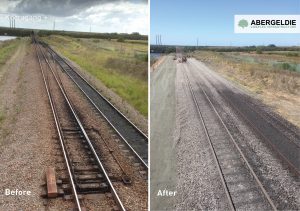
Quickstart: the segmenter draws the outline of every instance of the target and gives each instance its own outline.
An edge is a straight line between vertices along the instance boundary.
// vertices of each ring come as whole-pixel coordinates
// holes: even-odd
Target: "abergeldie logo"
[[[238,26],[242,27],[243,28],[248,26],[248,21],[244,19],[243,19],[239,21]]]

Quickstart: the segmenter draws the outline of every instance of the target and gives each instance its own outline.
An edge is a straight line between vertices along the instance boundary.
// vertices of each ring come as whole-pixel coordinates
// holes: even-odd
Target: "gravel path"
[[[151,103],[150,107],[151,111],[151,147],[150,152],[151,164],[150,162],[151,176],[151,192],[150,194],[151,210],[174,210],[175,198],[177,197],[165,197],[157,196],[159,190],[167,189],[175,192],[177,175],[176,174],[176,150],[175,152],[176,143],[173,138],[173,134],[175,126],[175,88],[176,66],[171,56],[167,56],[163,62],[155,71],[151,72]]]
[[[34,51],[31,45],[25,43],[20,49],[14,61],[8,66],[6,79],[1,87],[1,102],[1,106],[5,105],[7,109],[7,116],[1,128],[1,133],[0,176],[1,180],[0,187],[0,210],[42,210],[46,209],[40,196],[43,189],[41,185],[45,183],[45,171],[48,166],[55,166],[56,141],[54,139],[55,131],[48,101],[41,75]],[[3,191],[7,188],[32,191],[30,196],[5,196]],[[67,209],[71,208],[71,204],[67,202],[62,203],[54,201],[47,207],[55,210],[60,209]]]
[[[213,159],[212,154],[205,136],[205,133],[198,116],[191,94],[187,87],[186,81],[183,74],[183,64],[178,63],[177,66],[176,89],[176,96],[177,100],[176,115],[177,144],[176,146],[178,179],[177,188],[178,193],[177,210],[210,210],[214,209],[221,210],[226,210],[229,208],[226,202],[226,197]]]

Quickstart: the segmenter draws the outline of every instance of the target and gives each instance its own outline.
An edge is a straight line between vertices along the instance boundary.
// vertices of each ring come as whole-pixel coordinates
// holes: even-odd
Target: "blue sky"
[[[150,11],[151,16],[150,33],[151,35],[150,40],[151,44],[155,44],[155,34],[161,34],[162,40],[162,44],[181,45],[196,45],[198,36],[200,45],[231,45],[235,46],[252,45],[266,45],[270,44],[283,45],[300,45],[300,34],[234,34],[234,15],[259,14],[275,14],[279,15],[286,14],[300,14],[300,0],[271,0],[267,1],[255,0],[208,0],[204,1],[196,0],[151,0]]]

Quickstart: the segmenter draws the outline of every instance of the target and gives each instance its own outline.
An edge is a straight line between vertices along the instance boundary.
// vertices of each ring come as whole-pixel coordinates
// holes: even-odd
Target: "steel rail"
[[[252,176],[268,202],[271,206],[274,211],[277,210],[277,209],[274,203],[262,184],[258,177],[249,163],[246,158],[246,157],[239,146],[238,145],[230,132],[224,122],[220,115],[213,104],[208,96],[202,87],[198,82],[197,84],[198,86],[201,90],[205,97],[208,101],[211,107],[214,111],[221,123],[225,129],[235,147],[238,151],[240,155],[246,166],[250,172]],[[189,81],[187,74],[186,76]],[[190,90],[193,92],[191,89]]]
[[[276,147],[269,138],[266,137],[256,125],[252,123],[246,115],[242,112],[240,110],[237,106],[233,104],[229,98],[218,90],[217,91],[221,96],[221,97],[225,99],[228,104],[244,119],[257,134],[262,137],[281,158],[286,162],[289,167],[295,174],[299,176],[300,174],[300,170],[281,152]],[[282,135],[285,136],[289,142],[293,144],[298,148],[300,147],[295,142],[291,140],[284,134]],[[276,127],[268,122],[274,129],[280,132],[277,127]],[[247,107],[259,115],[257,112],[248,106]],[[265,118],[263,117],[262,117],[263,119]]]
[[[48,65],[59,87],[62,94],[63,94],[64,98],[68,105],[74,117],[88,144],[95,158],[105,177],[105,178],[109,184],[110,189],[115,200],[119,208],[123,211],[125,211],[126,210],[117,193],[117,192],[114,187],[103,165],[89,138],[84,128],[71,103],[61,84],[60,85],[59,80],[54,71],[51,65],[45,55],[40,46],[38,47],[40,48],[44,58]]]
[[[84,94],[92,104],[105,119],[109,124],[115,131],[119,136],[126,144],[129,148],[143,165],[144,165],[144,167],[148,169],[148,165],[144,160],[138,153],[130,144],[126,139],[117,129],[110,121],[106,116],[98,107],[94,102],[88,95],[81,87],[73,78],[67,71],[65,71],[72,80],[76,85]],[[55,54],[67,64],[72,70],[73,71],[90,86],[93,90],[97,92],[100,97],[104,99],[107,102],[120,114],[133,126],[144,136],[147,141],[148,139],[148,137],[141,131],[128,119],[115,107],[103,96],[90,84],[87,82],[85,78],[84,78],[67,63],[65,59],[64,59],[60,56],[52,49],[49,46],[48,48]],[[65,70],[63,66],[56,60],[57,62],[63,70]]]
[[[213,154],[213,157],[217,167],[225,193],[227,198],[229,202],[229,207],[230,205],[231,210],[236,210],[236,209],[229,191],[225,178],[224,174],[220,165],[220,163],[215,151],[214,147],[211,140],[210,136],[203,118],[202,113],[200,109],[199,105],[197,101],[194,93],[191,87],[191,84],[189,79],[185,72],[183,70],[183,73],[186,78],[188,87],[192,96],[193,100],[195,105],[202,124],[205,132],[206,137],[208,141]]]
[[[271,121],[268,119],[274,119],[274,117],[270,116],[268,116],[259,112],[251,106],[249,106],[249,104],[245,102],[244,105],[263,119],[273,128],[277,131],[281,133],[288,141],[293,144],[298,148],[300,148],[300,143],[296,142],[289,137],[284,133],[282,133],[281,132],[277,125],[276,125]],[[292,130],[285,124],[280,121],[277,121],[278,125],[279,124],[287,130],[289,130],[288,133],[290,133],[290,135],[299,140],[300,137],[299,134]],[[218,93],[225,98],[225,100],[231,104],[232,105],[230,100],[223,94],[218,90],[217,91]],[[198,69],[198,67],[193,63],[188,63],[191,65]],[[237,108],[236,105],[235,108]],[[229,85],[232,86],[234,85]],[[235,109],[238,110],[240,109]],[[218,81],[220,81],[219,79]]]
[[[55,123],[59,138],[60,143],[62,150],[64,158],[67,168],[70,179],[73,194],[75,198],[76,205],[79,211],[83,210],[81,208],[81,207],[76,188],[76,184],[75,186],[73,175],[70,167],[69,160],[68,156],[67,155],[66,148],[64,142],[60,124],[59,121],[56,111],[49,88],[48,83],[45,76],[44,70],[41,63],[41,59],[38,53],[38,50],[36,45],[38,45],[35,40],[35,49],[37,56],[40,68],[42,73],[43,79],[45,86],[47,94],[51,108],[52,113],[54,118]]]
[[[270,140],[257,128],[245,115],[233,104],[230,101],[226,96],[221,93],[219,93],[231,106],[235,110],[239,113],[242,118],[260,135],[271,147],[288,165],[293,172],[299,176],[300,174],[300,172],[295,165],[290,162],[288,158],[280,152]],[[295,142],[291,142],[294,143],[295,145]]]
[[[131,126],[132,126],[137,130],[138,130],[140,134],[142,134],[147,141],[148,141],[148,138],[146,134],[142,131],[129,119],[116,107],[104,96],[100,93],[99,93],[97,89],[92,85],[77,71],[72,67],[71,66],[68,61],[61,56],[56,52],[49,46],[46,47],[49,49],[61,59],[66,63],[69,67],[70,68],[82,79],[95,91],[96,91],[98,95],[102,98],[112,107],[124,118],[129,122]]]

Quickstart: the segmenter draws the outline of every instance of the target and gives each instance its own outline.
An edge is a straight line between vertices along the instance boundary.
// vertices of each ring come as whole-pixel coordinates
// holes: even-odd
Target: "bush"
[[[285,70],[296,71],[296,66],[289,63],[281,63],[280,66],[280,68]]]
[[[257,49],[256,52],[258,54],[262,54],[262,49]]]
[[[290,52],[286,54],[286,56],[291,57],[296,57],[300,55],[298,53],[294,53]]]
[[[126,40],[122,37],[119,37],[117,40],[117,42],[124,42]]]

